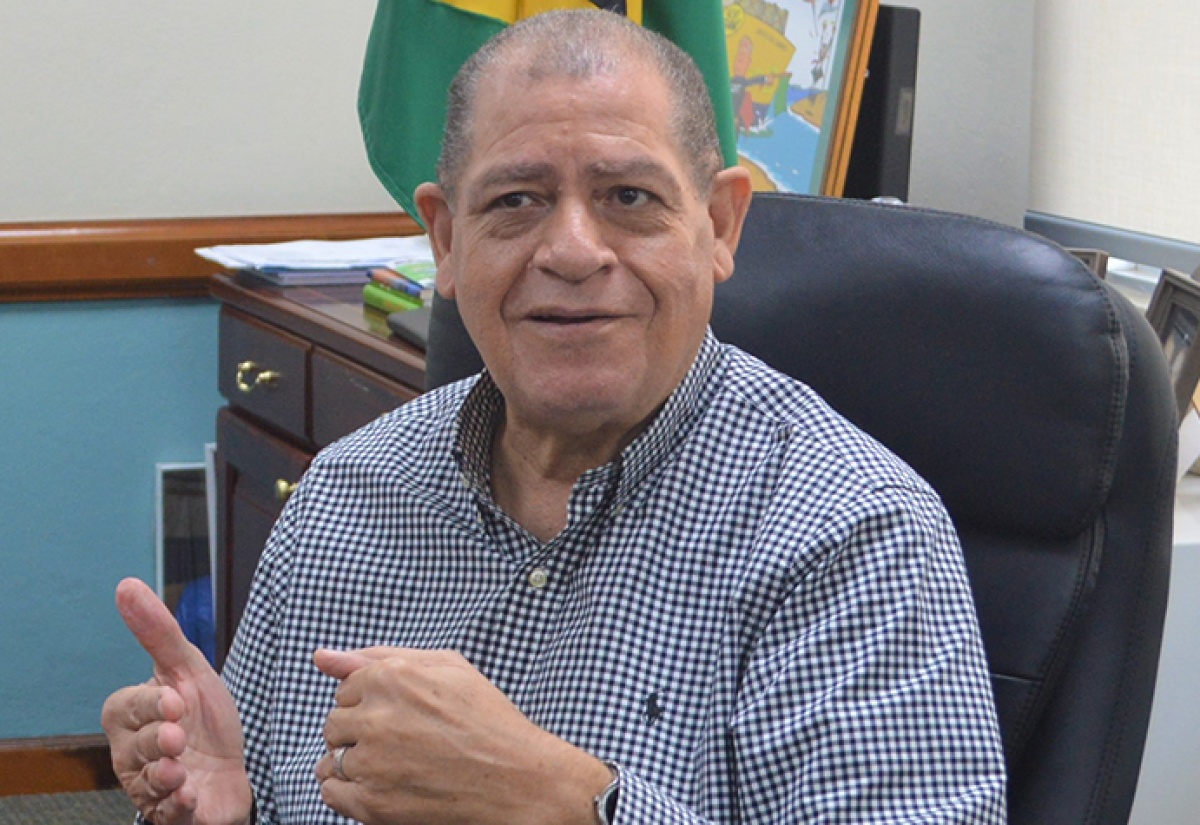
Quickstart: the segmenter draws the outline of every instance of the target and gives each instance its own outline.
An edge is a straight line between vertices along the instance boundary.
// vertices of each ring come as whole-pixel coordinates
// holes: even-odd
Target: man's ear
[[[720,283],[732,276],[734,269],[734,258],[739,242],[743,224],[752,198],[752,185],[749,171],[741,167],[735,166],[721,170],[714,178],[709,203],[709,212],[714,231],[713,269],[715,282]]]
[[[453,214],[444,190],[437,184],[427,182],[419,185],[414,193],[414,201],[422,221],[428,233],[437,269],[436,282],[437,290],[444,298],[454,299],[455,289],[452,261]]]

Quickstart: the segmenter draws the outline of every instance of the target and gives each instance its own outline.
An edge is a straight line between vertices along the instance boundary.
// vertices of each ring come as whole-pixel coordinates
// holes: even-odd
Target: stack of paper
[[[266,244],[243,244],[198,248],[197,254],[222,266],[249,272],[279,285],[317,285],[364,282],[375,267],[395,267],[408,264],[431,264],[433,257],[427,235],[408,237],[389,237],[342,241],[322,241],[308,240]]]

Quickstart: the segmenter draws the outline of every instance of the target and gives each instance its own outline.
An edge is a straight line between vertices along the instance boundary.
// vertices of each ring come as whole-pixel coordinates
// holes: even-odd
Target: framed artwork
[[[756,190],[840,196],[843,190],[878,8],[878,0],[726,0],[724,10],[739,163],[751,172]]]
[[[1147,311],[1147,318],[1158,336],[1166,356],[1176,397],[1177,408],[1181,421],[1187,412],[1200,382],[1200,284],[1175,270],[1164,269]]]

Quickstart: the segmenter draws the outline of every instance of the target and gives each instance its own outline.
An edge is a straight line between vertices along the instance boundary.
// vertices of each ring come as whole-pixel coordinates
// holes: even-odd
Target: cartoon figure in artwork
[[[820,16],[832,15],[836,16],[840,10],[842,0],[822,0],[820,10],[816,14]]]
[[[765,86],[775,79],[777,75],[769,74],[748,76],[753,54],[754,45],[750,36],[743,36],[738,43],[737,52],[732,63],[731,84],[735,120],[738,132],[749,133],[759,126],[762,116],[748,92],[749,88],[756,86]]]
[[[803,3],[810,6],[812,17],[814,32],[817,26],[819,18],[831,14],[836,15],[840,8],[841,0],[820,0],[818,9],[818,0],[802,0]]]
[[[827,74],[827,67],[833,51],[834,40],[836,35],[836,18],[824,18],[821,23],[821,31],[817,54],[813,59],[811,65],[812,87],[817,88],[822,87],[822,82]]]

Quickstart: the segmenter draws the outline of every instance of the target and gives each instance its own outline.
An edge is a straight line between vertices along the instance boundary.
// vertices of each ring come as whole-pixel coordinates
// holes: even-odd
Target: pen
[[[396,273],[386,269],[377,268],[371,270],[371,278],[378,283],[391,289],[419,298],[428,297],[429,290]]]

